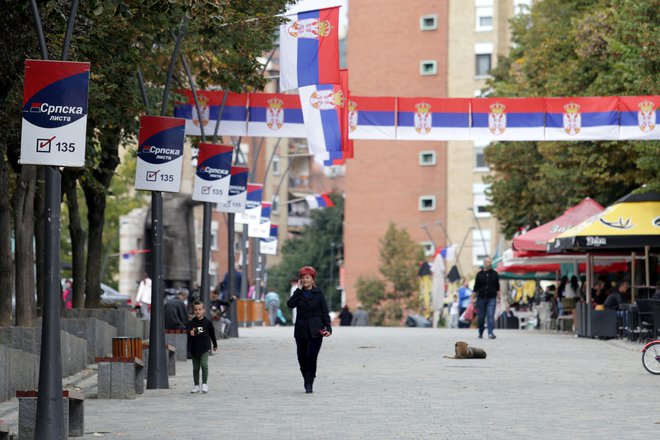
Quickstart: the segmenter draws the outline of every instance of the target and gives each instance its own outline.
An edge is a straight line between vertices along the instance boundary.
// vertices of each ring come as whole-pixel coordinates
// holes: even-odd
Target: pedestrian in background
[[[148,272],[144,272],[142,280],[139,282],[137,294],[136,299],[136,306],[141,309],[137,312],[145,319],[149,319],[150,317],[151,296],[152,286],[152,282],[147,273]]]
[[[269,322],[271,326],[279,326],[279,321],[277,317],[280,306],[280,299],[278,293],[271,291],[266,294],[265,298],[265,302],[267,313],[268,311]]]
[[[339,315],[340,325],[341,326],[351,326],[353,317],[353,315],[350,311],[347,305],[345,305],[342,309]]]
[[[323,337],[329,337],[332,333],[331,323],[327,303],[322,291],[315,284],[317,273],[313,267],[305,266],[299,270],[299,285],[287,302],[288,307],[297,310],[294,333],[297,349],[297,354],[300,370],[304,379],[304,386],[306,393],[313,393],[313,383],[316,376],[318,355],[323,341]]]
[[[193,302],[193,309],[194,317],[187,323],[187,329],[191,340],[190,344],[193,367],[193,377],[194,385],[190,393],[207,393],[208,389],[207,381],[208,379],[208,359],[210,350],[217,351],[217,341],[215,335],[215,331],[212,322],[204,316],[205,312],[203,303],[200,301]],[[200,367],[202,372],[202,384],[200,389],[200,379],[199,377]]]
[[[453,296],[453,301],[450,306],[450,328],[458,328],[459,322],[459,306],[458,297],[455,293]]]
[[[459,317],[463,315],[468,306],[471,302],[472,291],[469,288],[469,284],[467,280],[463,278],[463,284],[458,290],[459,313]],[[470,324],[459,320],[458,328],[468,328]]]
[[[186,304],[189,293],[187,289],[183,288],[179,290],[179,291],[176,297],[167,302],[164,306],[164,326],[166,330],[185,330],[188,319],[188,314]]]
[[[66,279],[62,294],[64,308],[68,310],[73,308],[73,299],[72,280],[70,279]]]
[[[353,317],[351,325],[354,326],[368,326],[369,322],[368,313],[363,309],[362,305],[358,305],[358,307],[356,311],[353,315]]]
[[[487,319],[488,338],[493,339],[497,337],[493,334],[494,327],[494,318],[497,301],[500,295],[499,275],[492,267],[492,259],[489,257],[485,257],[482,269],[477,274],[473,288],[474,291],[477,295],[478,325],[478,337],[483,339],[486,317]]]

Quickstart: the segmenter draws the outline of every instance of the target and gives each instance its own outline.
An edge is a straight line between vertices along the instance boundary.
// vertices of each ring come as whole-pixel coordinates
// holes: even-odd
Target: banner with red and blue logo
[[[309,150],[314,155],[324,155],[328,152],[342,152],[342,141],[340,124],[341,110],[345,100],[340,85],[315,85],[299,88],[299,95],[304,118]]]
[[[233,151],[233,147],[228,145],[219,145],[207,143],[200,143],[195,177],[192,196],[193,200],[205,202],[218,202],[227,200],[231,176],[231,167]]]
[[[338,37],[339,17],[339,6],[326,9],[307,11],[285,16],[289,20],[280,26],[280,90],[285,91],[315,84],[339,84],[339,41]]]
[[[650,139],[660,139],[660,128],[657,124],[659,111],[660,96],[655,95],[651,96],[619,97],[620,125],[620,139],[635,139],[639,140]]]
[[[354,139],[370,139],[394,140],[396,136],[396,98],[392,97],[373,97],[351,96],[348,102],[348,116],[349,138]]]
[[[247,135],[257,137],[303,138],[306,136],[303,115],[299,96],[286,94],[254,93],[249,94],[249,118]]]
[[[615,140],[620,138],[619,128],[618,97],[575,97],[573,98],[545,98],[546,123],[545,134],[545,139],[551,141],[574,140]]]
[[[544,98],[476,98],[471,100],[472,123],[471,136],[474,141],[527,141],[544,140],[545,132]]]
[[[397,98],[397,125],[396,140],[470,140],[470,127],[469,123],[470,113],[470,100],[465,98]]]
[[[266,255],[277,255],[278,239],[278,225],[270,223],[270,229],[268,238],[264,238],[260,239],[260,253]]]
[[[315,209],[330,207],[334,207],[335,206],[331,199],[327,193],[321,193],[323,194],[305,196],[305,199],[308,204],[310,210]]]
[[[236,213],[244,213],[246,208],[248,176],[249,171],[247,167],[242,167],[232,166],[230,173],[231,173],[227,200],[218,202],[217,210],[221,212]]]
[[[206,137],[213,136],[220,112],[225,91],[210,91],[198,90],[197,93],[200,110],[198,113],[191,90],[179,90],[178,92],[186,97],[186,101],[176,103],[174,109],[174,116],[186,119],[186,135],[193,136],[201,136],[202,126]],[[229,92],[227,97],[218,128],[218,136],[247,136],[248,94],[240,94]]]
[[[185,119],[155,116],[141,116],[140,121],[139,139],[136,169],[135,189],[140,190],[171,192],[179,192],[183,159],[183,149],[185,134]]]
[[[235,223],[240,224],[259,224],[261,216],[263,189],[263,185],[248,183],[247,188],[246,206],[244,213],[237,213],[235,217]]]
[[[248,223],[248,236],[254,238],[268,238],[270,233],[270,220],[272,204],[266,202],[262,202],[261,207],[261,214],[260,219],[258,223]]]
[[[22,115],[21,150],[19,162],[25,164],[78,167],[83,167],[85,159],[86,133],[90,64],[85,62],[70,62],[39,60],[25,60],[25,76]]]

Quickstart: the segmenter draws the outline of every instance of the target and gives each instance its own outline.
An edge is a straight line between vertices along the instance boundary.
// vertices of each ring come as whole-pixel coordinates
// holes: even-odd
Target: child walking
[[[187,329],[190,336],[190,347],[193,365],[193,374],[194,386],[191,390],[191,393],[200,393],[199,371],[201,366],[202,374],[202,378],[201,393],[208,393],[207,378],[208,380],[208,361],[209,353],[212,344],[213,351],[217,351],[217,344],[214,327],[211,321],[204,316],[205,312],[203,303],[197,300],[193,302],[193,309],[194,317],[187,323]]]

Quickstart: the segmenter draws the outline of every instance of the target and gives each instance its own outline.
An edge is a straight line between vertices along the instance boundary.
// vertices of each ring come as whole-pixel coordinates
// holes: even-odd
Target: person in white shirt
[[[137,293],[136,298],[136,303],[141,305],[142,312],[144,319],[150,319],[151,292],[152,294],[152,282],[147,273],[145,272],[142,279],[139,284]]]
[[[450,310],[450,328],[458,328],[459,318],[459,305],[458,298],[456,294],[454,294],[453,297],[453,302],[451,303]]]

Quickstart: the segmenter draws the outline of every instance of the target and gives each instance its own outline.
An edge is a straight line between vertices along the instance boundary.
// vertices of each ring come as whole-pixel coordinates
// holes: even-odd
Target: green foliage
[[[301,267],[309,265],[317,270],[316,284],[323,290],[331,310],[340,309],[340,292],[336,289],[339,279],[339,268],[338,261],[341,257],[341,251],[343,247],[343,224],[344,202],[343,197],[339,194],[330,194],[335,207],[331,208],[311,210],[311,224],[305,227],[299,236],[286,240],[281,247],[282,261],[268,270],[268,285],[267,290],[274,290],[280,294],[281,304],[285,303],[289,296],[291,278],[296,278]],[[284,313],[290,313],[287,307],[283,307]]]
[[[518,16],[511,20],[513,45],[509,55],[500,59],[489,84],[496,96],[568,96],[657,95],[660,90],[656,75],[660,69],[660,45],[659,9],[655,0],[541,0],[533,3],[530,14]],[[486,148],[486,160],[496,173],[486,179],[491,185],[492,212],[499,218],[506,236],[511,237],[519,227],[544,223],[559,215],[567,208],[588,195],[605,206],[645,184],[654,189],[660,188],[660,141],[631,142],[600,142],[584,142],[496,143]]]

